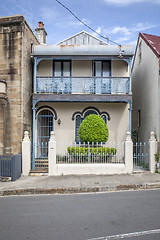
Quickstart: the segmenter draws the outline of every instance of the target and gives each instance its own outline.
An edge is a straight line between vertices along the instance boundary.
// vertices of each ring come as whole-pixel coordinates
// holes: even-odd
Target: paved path
[[[58,176],[54,177],[48,176],[32,176],[22,177],[18,179],[14,182],[0,182],[0,196],[11,195],[37,194],[48,194],[61,193],[96,192],[115,191],[120,190],[141,189],[145,189],[160,188],[160,174],[152,174],[149,172],[144,172],[142,173],[131,174],[113,175],[102,175],[98,176],[94,175],[74,176]]]

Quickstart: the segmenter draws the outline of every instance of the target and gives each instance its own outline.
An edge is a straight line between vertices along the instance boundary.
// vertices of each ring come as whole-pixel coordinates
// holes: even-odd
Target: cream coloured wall
[[[86,60],[73,60],[72,63],[72,76],[75,77],[91,77],[92,75],[92,61]]]
[[[129,77],[129,67],[127,63],[125,61],[121,60],[113,60],[112,63],[112,77]]]
[[[43,76],[52,76],[52,60],[42,60],[39,64],[37,68],[37,76],[40,76],[38,77]]]
[[[91,77],[92,75],[92,61],[90,60],[73,60],[72,63],[72,76],[75,77]],[[115,77],[129,77],[129,69],[128,65],[125,61],[121,60],[113,60],[112,63],[112,76]],[[52,76],[52,60],[42,60],[39,64],[37,70],[37,76]]]
[[[76,122],[71,119],[74,112],[78,111],[82,112],[81,111],[87,107],[93,107],[93,106],[97,108],[101,111],[105,111],[109,113],[111,118],[111,120],[107,123],[109,130],[109,137],[108,141],[113,143],[114,142],[120,142],[124,141],[126,137],[126,133],[129,129],[129,117],[128,104],[122,103],[82,103],[84,102],[78,103],[48,103],[50,102],[43,104],[43,106],[50,106],[55,109],[57,113],[58,119],[61,119],[61,123],[59,126],[57,121],[54,121],[54,127],[55,135],[57,142],[74,142],[75,140],[75,123]],[[38,103],[38,107],[42,106],[42,103]]]
[[[142,41],[142,59],[139,63],[139,46],[137,49],[137,53],[136,53],[134,65],[132,73],[132,79],[133,101],[133,124],[132,129],[138,129],[138,136],[140,141],[148,141],[151,132],[154,131],[158,140],[159,140],[159,112],[158,108],[159,104],[159,95],[158,91],[159,85],[158,80],[159,82],[159,63],[158,59],[149,46],[145,42],[140,37],[138,45]],[[138,110],[140,110],[141,116],[141,124],[139,128],[138,127]]]

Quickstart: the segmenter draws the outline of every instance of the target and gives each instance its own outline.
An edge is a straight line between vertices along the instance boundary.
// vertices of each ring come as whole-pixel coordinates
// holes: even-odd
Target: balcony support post
[[[34,93],[37,93],[36,84],[37,70],[37,57],[34,57]]]
[[[36,105],[37,101],[35,100],[33,100],[33,108],[32,106],[33,112],[33,122],[32,137],[33,137],[32,142],[32,168],[34,171],[35,167],[35,131],[36,123],[35,125],[36,121]]]
[[[132,59],[131,57],[129,60],[129,94],[132,94],[132,86],[131,73]]]

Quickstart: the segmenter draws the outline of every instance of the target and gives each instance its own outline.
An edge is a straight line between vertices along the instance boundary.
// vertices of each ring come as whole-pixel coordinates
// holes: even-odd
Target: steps
[[[35,167],[36,169],[41,168],[48,168],[48,159],[35,159]]]
[[[35,159],[35,169],[33,170],[31,170],[29,175],[32,176],[39,176],[48,175],[48,159]]]

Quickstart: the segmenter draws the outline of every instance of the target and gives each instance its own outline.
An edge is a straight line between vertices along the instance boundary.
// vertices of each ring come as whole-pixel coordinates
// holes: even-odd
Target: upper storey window
[[[97,60],[99,61],[94,61],[93,64],[93,69],[94,69],[93,73],[95,77],[110,77],[111,75],[111,61],[107,60],[102,60],[104,61]]]
[[[64,60],[66,61],[53,61],[53,76],[56,77],[70,77],[71,75],[71,61],[70,61]]]

